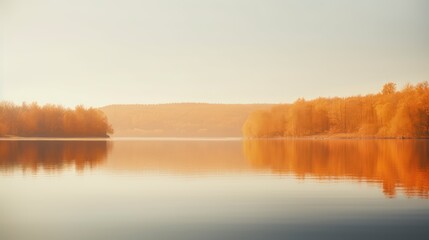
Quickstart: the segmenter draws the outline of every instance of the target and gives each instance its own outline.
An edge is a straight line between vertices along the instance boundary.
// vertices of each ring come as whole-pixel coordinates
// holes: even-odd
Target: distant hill
[[[216,104],[194,103],[178,103],[176,104],[161,104],[145,105],[141,104],[125,105],[111,105],[100,108],[106,115],[114,130],[113,136],[120,137],[126,136],[135,137],[234,137],[242,137],[241,129],[248,115],[255,110],[268,109],[274,105],[270,104]]]

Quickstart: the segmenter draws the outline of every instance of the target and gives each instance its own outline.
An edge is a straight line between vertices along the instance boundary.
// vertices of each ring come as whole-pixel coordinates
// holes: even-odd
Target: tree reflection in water
[[[74,166],[77,171],[80,172],[87,168],[91,168],[103,162],[106,158],[111,145],[106,141],[0,141],[0,171],[7,171],[19,168],[24,172],[29,171],[36,173],[42,169],[46,171],[57,171],[69,166]]]
[[[415,196],[428,197],[429,193],[429,142],[425,140],[246,140],[243,144],[244,154],[253,167],[259,169],[266,169],[279,174],[292,174],[299,178],[334,179],[351,179],[362,181],[382,183],[384,193],[390,197],[395,196],[396,189],[402,189],[407,196]]]
[[[115,144],[115,149],[110,155],[106,168],[116,171],[138,171],[186,175],[227,173],[232,174],[249,171],[262,172],[268,171],[274,174],[287,175],[293,175],[300,179],[309,178],[323,180],[353,181],[374,182],[382,185],[384,194],[389,197],[395,196],[398,189],[409,196],[429,197],[429,141],[424,140],[311,140],[246,140],[242,143],[244,156],[240,153],[241,143],[237,141],[197,141],[193,142],[139,141],[110,142],[106,141],[0,141],[0,172],[7,172],[20,169],[24,172],[37,173],[42,170],[46,172],[56,172],[65,168],[74,167],[78,172],[98,166],[105,161],[111,148],[111,144]]]

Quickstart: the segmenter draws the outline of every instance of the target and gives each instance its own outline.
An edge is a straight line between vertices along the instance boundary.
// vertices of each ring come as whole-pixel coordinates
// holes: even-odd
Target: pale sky
[[[152,0],[0,0],[1,27],[0,50],[0,99],[18,103],[25,102],[53,103],[71,106],[82,104],[89,106],[100,106],[117,103],[157,103],[180,102],[243,103],[272,103],[291,102],[300,97],[309,99],[321,96],[343,96],[378,92],[382,85],[388,81],[396,82],[399,86],[429,80],[429,0],[335,0],[330,1],[302,0],[258,0]]]

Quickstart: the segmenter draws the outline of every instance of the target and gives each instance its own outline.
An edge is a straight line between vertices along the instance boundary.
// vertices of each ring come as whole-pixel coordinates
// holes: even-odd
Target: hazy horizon
[[[113,102],[101,105],[93,105],[81,103],[69,104],[65,104],[59,101],[55,102],[49,102],[33,100],[29,100],[15,101],[6,99],[2,99],[0,94],[0,102],[2,101],[15,104],[15,105],[28,104],[36,103],[41,106],[53,104],[63,106],[67,108],[74,108],[78,106],[92,107],[97,108],[103,108],[111,106],[130,105],[128,106],[137,105],[174,105],[197,104],[220,105],[265,105],[288,104],[292,104],[298,100],[302,99],[309,100],[315,100],[319,98],[326,98],[326,99],[338,97],[345,98],[359,96],[363,96],[381,93],[379,88],[373,91],[364,93],[357,93],[352,95],[346,96],[347,95],[318,96],[309,98],[301,97],[296,98],[289,101],[277,102],[214,102],[192,101],[166,102]],[[406,82],[399,86],[396,82],[392,82],[396,85],[396,90],[400,90],[409,85],[414,85],[410,82]],[[379,86],[382,86],[387,83],[392,83],[390,82],[383,82],[385,83]],[[416,84],[423,83],[421,82],[416,82]]]
[[[413,84],[429,80],[429,27],[428,2],[419,0],[341,1],[299,1],[295,0],[283,1],[198,1],[194,0],[178,1],[165,0],[159,1],[97,1],[49,1],[2,0],[0,4],[1,13],[0,99],[17,103],[26,102],[53,103],[72,107],[79,104],[99,107],[114,104],[152,104],[193,102],[216,103],[290,103],[302,97],[307,99],[375,93],[387,82],[396,82],[399,89],[407,83]]]

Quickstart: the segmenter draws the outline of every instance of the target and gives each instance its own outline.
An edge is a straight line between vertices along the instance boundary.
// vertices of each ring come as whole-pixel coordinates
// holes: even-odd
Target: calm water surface
[[[429,140],[273,140],[245,141],[235,140],[213,141],[181,141],[172,139],[162,140],[128,140],[105,141],[0,141],[0,239],[287,239],[427,239],[429,232]]]

